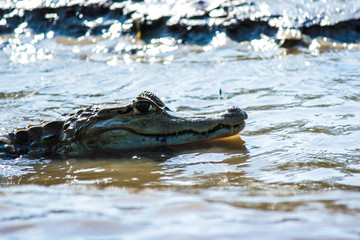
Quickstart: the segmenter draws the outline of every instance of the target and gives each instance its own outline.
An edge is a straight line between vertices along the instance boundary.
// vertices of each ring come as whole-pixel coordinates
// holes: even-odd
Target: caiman
[[[90,107],[80,110],[76,114],[63,115],[57,120],[39,125],[17,130],[11,133],[0,137],[0,157],[12,158],[24,155],[44,156],[50,154],[65,156],[74,156],[88,153],[111,152],[120,152],[143,148],[182,144],[231,136],[239,133],[245,126],[246,112],[237,107],[231,107],[221,114],[210,116],[179,116],[173,112],[152,92],[145,91],[139,94],[129,105],[111,108]]]

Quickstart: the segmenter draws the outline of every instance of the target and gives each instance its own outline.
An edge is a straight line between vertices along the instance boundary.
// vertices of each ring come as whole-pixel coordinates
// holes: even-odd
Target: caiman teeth
[[[209,135],[222,129],[230,129],[231,133],[233,133],[235,128],[236,128],[240,127],[243,122],[242,123],[233,125],[230,125],[220,124],[208,131],[204,132],[200,132],[193,130],[185,130],[174,133],[153,134],[146,134],[134,132],[136,133],[144,136],[151,137],[172,137],[176,136],[177,137],[183,135],[189,134],[198,135],[202,135],[204,136]]]

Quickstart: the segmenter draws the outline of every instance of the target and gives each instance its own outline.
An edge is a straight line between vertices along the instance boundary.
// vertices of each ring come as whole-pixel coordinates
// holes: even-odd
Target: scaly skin
[[[63,116],[58,120],[16,131],[7,135],[0,137],[0,157],[16,157],[22,155],[32,155],[41,156],[49,154],[58,154],[64,156],[71,156],[94,152],[118,152],[136,149],[169,145],[175,145],[231,136],[239,133],[245,126],[246,113],[238,107],[232,107],[223,113],[213,116],[200,116],[188,117],[180,116],[169,110],[157,96],[150,92],[145,91],[140,94],[128,105],[112,108],[106,108],[90,107],[79,111],[75,114]]]

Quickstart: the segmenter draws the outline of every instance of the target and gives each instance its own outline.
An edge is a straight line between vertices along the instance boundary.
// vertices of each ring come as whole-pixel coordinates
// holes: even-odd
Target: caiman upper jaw
[[[245,111],[237,107],[230,107],[224,112],[216,115],[200,116],[189,116],[169,111],[156,112],[148,115],[126,116],[119,116],[100,120],[88,127],[87,132],[94,135],[107,131],[118,129],[126,130],[137,134],[150,136],[151,135],[174,135],[188,132],[199,133],[213,132],[220,128],[227,128],[236,127],[243,124],[248,117]]]

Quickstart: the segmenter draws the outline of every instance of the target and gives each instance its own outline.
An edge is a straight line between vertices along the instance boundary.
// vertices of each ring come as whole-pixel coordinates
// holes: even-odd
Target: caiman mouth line
[[[206,136],[221,130],[226,129],[233,131],[238,128],[241,128],[244,124],[245,123],[244,121],[239,124],[232,125],[220,124],[213,128],[208,131],[204,132],[200,132],[193,130],[184,130],[174,133],[153,134],[148,134],[140,133],[131,129],[125,128],[127,129],[121,128],[123,129],[131,132],[135,134],[143,136],[156,138],[169,137],[176,137],[188,134],[191,134],[199,136],[199,135]],[[115,129],[109,129],[108,131],[114,130],[118,128],[113,128]]]

